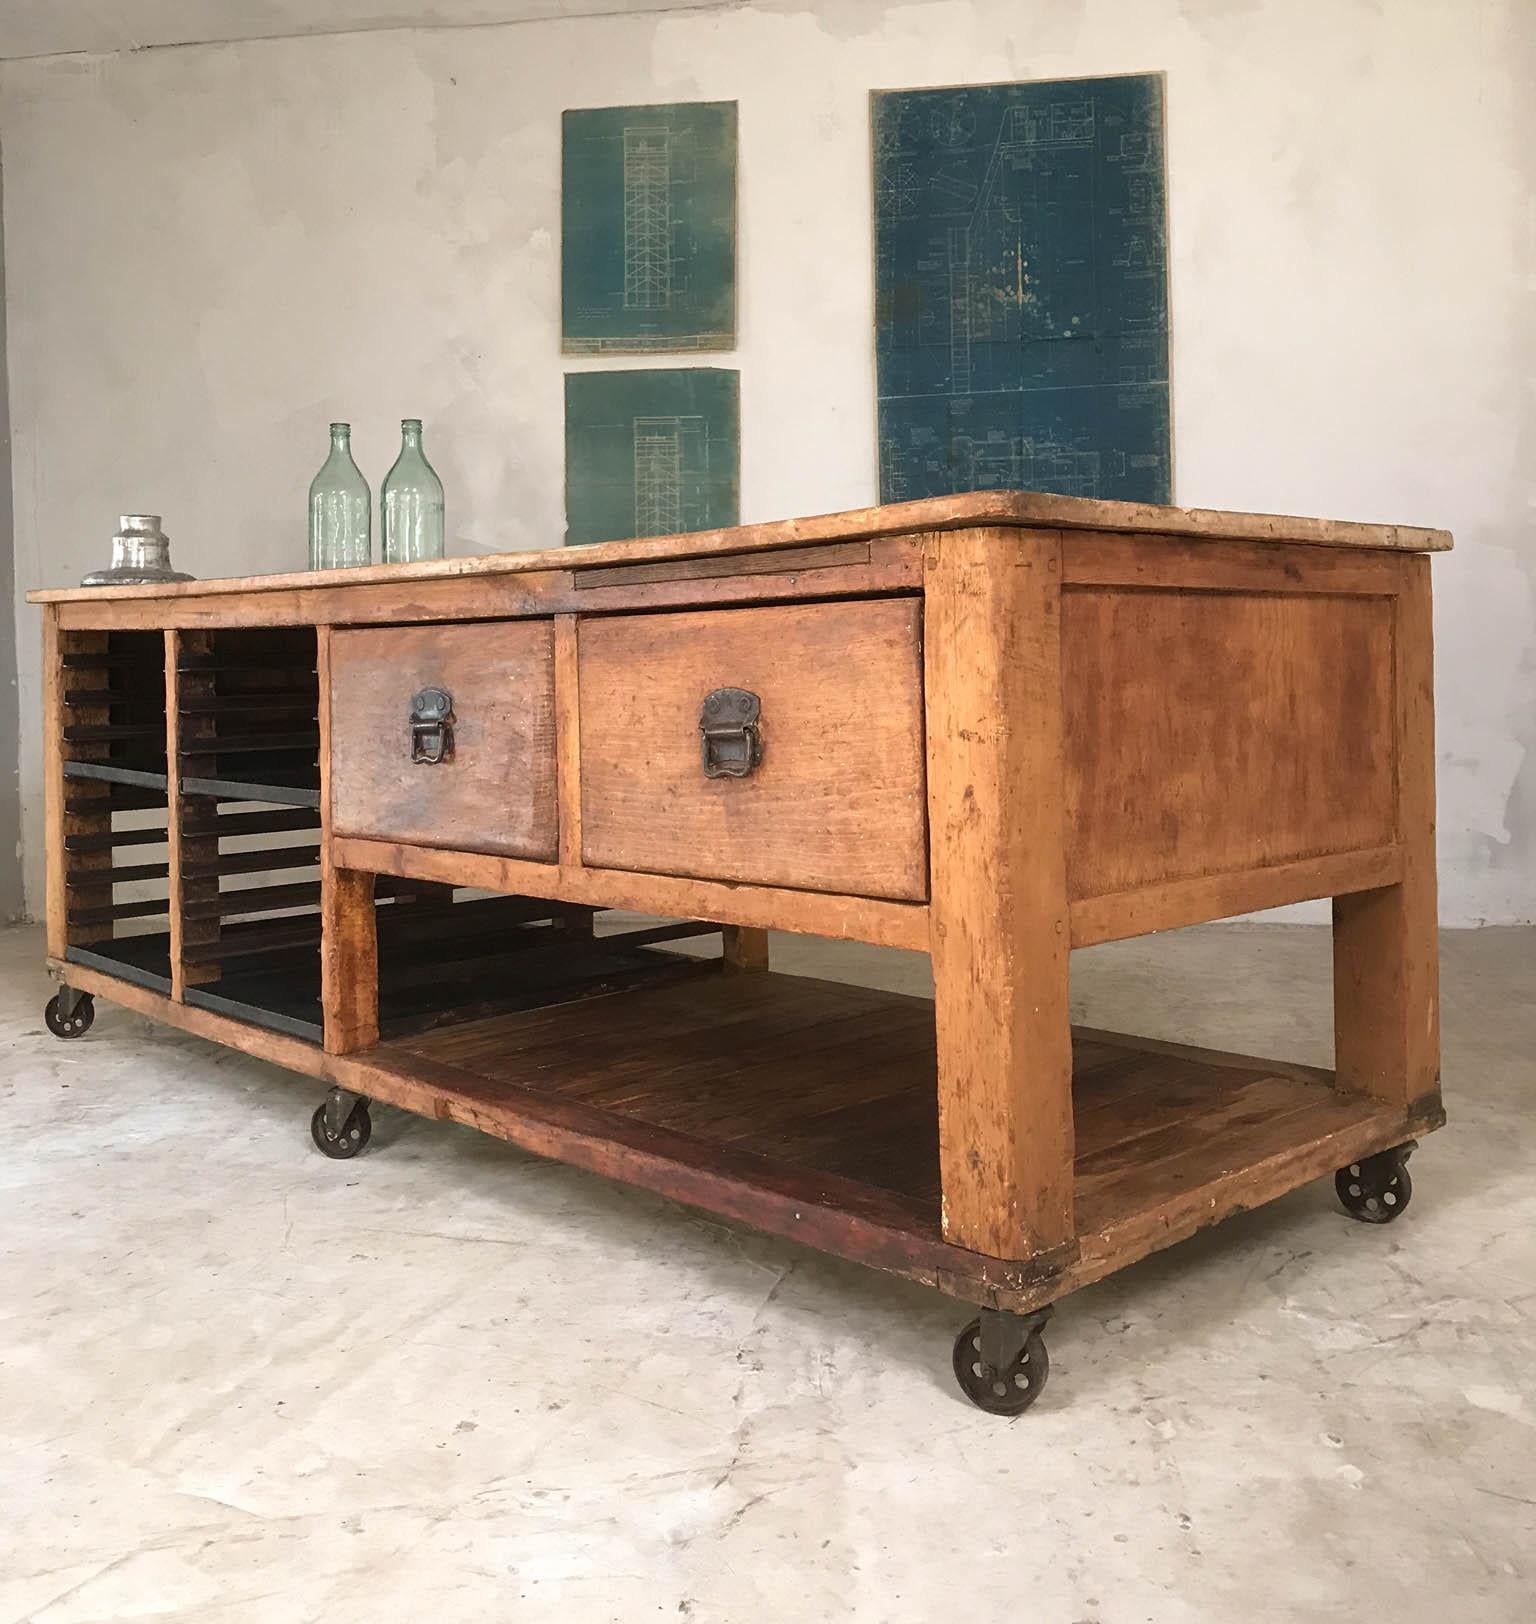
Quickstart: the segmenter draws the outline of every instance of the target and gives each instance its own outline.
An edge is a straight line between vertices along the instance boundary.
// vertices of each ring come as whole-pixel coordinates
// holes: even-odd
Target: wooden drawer
[[[333,635],[331,659],[331,784],[333,829],[340,834],[546,860],[556,857],[557,841],[552,624],[534,620],[338,631]],[[451,752],[433,765],[413,760],[412,697],[425,688],[437,688],[452,697]]]
[[[915,901],[925,899],[928,890],[919,601],[905,598],[592,619],[579,626],[582,852],[586,865]],[[745,777],[706,777],[700,731],[702,706],[713,690],[744,689],[760,699],[761,762]]]

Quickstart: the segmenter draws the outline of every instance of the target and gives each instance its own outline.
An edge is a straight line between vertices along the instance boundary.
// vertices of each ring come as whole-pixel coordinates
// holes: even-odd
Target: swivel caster
[[[953,1356],[954,1372],[962,1393],[977,1407],[994,1415],[1017,1416],[1037,1399],[1046,1382],[1050,1368],[1042,1332],[1052,1310],[1048,1307],[1023,1316],[1006,1310],[986,1309],[957,1336]]]
[[[333,1089],[325,1102],[317,1108],[312,1118],[311,1129],[314,1143],[326,1156],[335,1159],[349,1159],[359,1154],[367,1145],[371,1136],[371,1119],[366,1100],[340,1089]]]
[[[69,1040],[81,1037],[90,1030],[94,1020],[94,1001],[90,994],[64,988],[47,1003],[44,1013],[45,1022],[50,1032],[60,1039]]]
[[[1335,1186],[1339,1199],[1350,1216],[1361,1222],[1383,1224],[1394,1221],[1410,1203],[1412,1192],[1412,1183],[1406,1167],[1408,1158],[1416,1147],[1416,1142],[1410,1141],[1403,1145],[1362,1159],[1339,1170],[1335,1176]]]

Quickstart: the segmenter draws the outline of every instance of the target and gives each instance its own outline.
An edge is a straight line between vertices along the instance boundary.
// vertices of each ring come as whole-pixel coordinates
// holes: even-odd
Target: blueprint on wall
[[[1162,75],[875,93],[873,100],[877,364],[881,501],[892,501],[982,489],[1017,488],[1101,498],[1168,502],[1171,483]]]
[[[736,163],[737,104],[732,102],[645,106],[567,111],[562,120],[562,324],[564,352],[578,354],[731,349],[735,342]]]
[[[592,542],[730,526],[738,522],[739,415],[738,374],[733,370],[694,368],[571,373],[566,376],[566,449],[567,543]]]

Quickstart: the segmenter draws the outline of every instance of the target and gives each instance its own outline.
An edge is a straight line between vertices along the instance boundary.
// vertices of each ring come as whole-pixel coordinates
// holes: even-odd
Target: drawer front
[[[331,766],[332,826],[340,834],[546,860],[556,856],[558,827],[555,769],[553,634],[550,621],[527,621],[348,630],[333,634],[331,661]],[[412,700],[423,689],[437,689],[451,698],[451,747],[439,762],[413,760]],[[422,738],[422,753],[433,754],[434,738],[429,721]]]
[[[928,895],[919,601],[914,598],[585,619],[578,628],[583,861],[590,866],[915,901]],[[700,726],[704,701],[720,689],[745,690],[760,701],[761,760],[745,777],[706,776]]]

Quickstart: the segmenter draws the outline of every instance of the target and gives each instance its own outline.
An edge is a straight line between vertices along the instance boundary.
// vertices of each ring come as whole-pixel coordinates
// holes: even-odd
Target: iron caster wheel
[[[956,1339],[953,1355],[954,1374],[961,1391],[977,1407],[995,1415],[1018,1416],[1033,1404],[1045,1386],[1049,1372],[1049,1362],[1040,1323],[1030,1323],[1017,1352],[1003,1369],[995,1367],[984,1360],[982,1328],[979,1317],[966,1326]],[[1028,1317],[1030,1321],[1043,1321],[1044,1315]]]
[[[91,995],[85,994],[79,997],[68,1014],[64,1014],[60,995],[56,995],[47,1003],[44,1013],[45,1023],[52,1034],[63,1040],[72,1040],[81,1037],[90,1030],[94,1020],[94,1002]]]
[[[322,1153],[333,1159],[349,1159],[359,1154],[367,1145],[371,1136],[371,1117],[365,1102],[358,1101],[339,1132],[333,1132],[326,1124],[327,1105],[323,1103],[315,1110],[311,1124],[313,1140]]]
[[[1350,1216],[1361,1222],[1383,1224],[1394,1221],[1408,1207],[1412,1194],[1412,1182],[1405,1163],[1415,1147],[1412,1143],[1362,1159],[1339,1170],[1335,1176],[1335,1188],[1341,1203]]]

